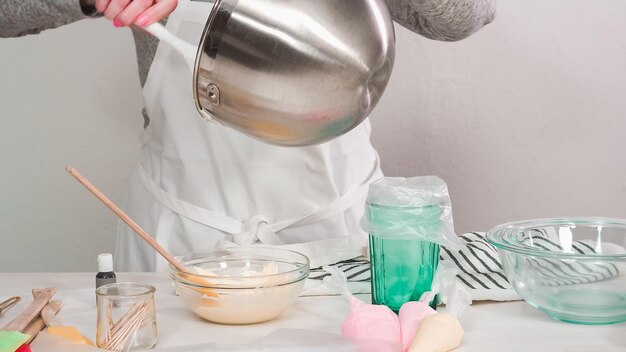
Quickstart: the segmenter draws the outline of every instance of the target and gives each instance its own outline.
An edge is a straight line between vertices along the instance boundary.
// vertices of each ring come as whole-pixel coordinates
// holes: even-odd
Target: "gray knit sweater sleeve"
[[[447,41],[453,41],[465,38],[472,34],[493,20],[495,15],[495,0],[385,0],[395,21],[413,31],[431,39]],[[0,37],[15,37],[39,32],[43,30],[58,27],[87,17],[83,11],[87,12],[94,9],[81,9],[80,0],[0,0]],[[141,84],[144,84],[156,50],[158,40],[142,31],[133,30],[135,39]],[[192,0],[196,1],[210,1],[208,0]]]
[[[460,40],[472,34],[493,20],[495,16],[496,0],[386,0],[393,17],[397,22],[415,32],[432,39],[448,41]],[[0,37],[13,37],[35,33],[76,21],[85,17],[78,0],[30,0],[8,1],[0,1]]]
[[[83,12],[78,0],[17,0],[15,1],[3,0],[0,3],[0,37],[17,37],[29,34],[35,34],[47,29],[55,28],[87,17]]]
[[[443,41],[456,41],[466,38],[494,20],[496,9],[496,0],[386,0],[393,18],[397,22],[407,28],[428,38]]]

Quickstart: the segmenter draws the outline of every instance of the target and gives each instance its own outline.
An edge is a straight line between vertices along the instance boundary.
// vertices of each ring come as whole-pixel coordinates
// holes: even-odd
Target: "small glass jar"
[[[113,283],[99,287],[96,291],[98,313],[96,343],[99,348],[115,351],[130,351],[138,349],[150,349],[157,345],[156,313],[154,302],[155,287],[147,285],[132,283]]]

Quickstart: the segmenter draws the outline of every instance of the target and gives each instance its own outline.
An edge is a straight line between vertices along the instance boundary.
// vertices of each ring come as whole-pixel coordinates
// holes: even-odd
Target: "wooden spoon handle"
[[[111,210],[123,221],[137,234],[152,247],[165,259],[177,269],[182,272],[187,272],[189,271],[166,250],[162,247],[133,220],[127,215],[101,192],[90,182],[85,178],[75,169],[68,166],[65,170],[69,173]]]

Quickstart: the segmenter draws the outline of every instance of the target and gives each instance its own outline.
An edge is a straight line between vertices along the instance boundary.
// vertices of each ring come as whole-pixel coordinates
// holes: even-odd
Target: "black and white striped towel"
[[[439,260],[452,262],[459,270],[457,277],[459,283],[468,289],[472,300],[485,300],[504,301],[520,299],[509,283],[505,275],[496,249],[484,239],[484,233],[476,232],[470,232],[459,236],[465,246],[458,252],[441,247]],[[618,268],[613,265],[595,264],[576,264],[551,261],[543,259],[535,259],[531,262],[541,279],[541,285],[563,285],[595,281],[605,279],[618,274]],[[370,293],[370,279],[369,262],[364,258],[357,258],[330,265],[341,269],[345,273],[353,293]],[[533,236],[536,246],[543,246],[547,249],[561,249],[558,244],[558,240],[553,239],[553,234],[546,233],[542,236]],[[594,253],[593,247],[583,242],[574,242],[573,249],[579,253]],[[315,280],[321,280],[330,274],[326,272],[321,267],[312,269],[309,278]]]
[[[484,233],[474,232],[463,234],[459,236],[463,243],[463,248],[457,252],[449,250],[444,247],[440,247],[440,260],[453,262],[459,270],[457,278],[461,284],[467,288],[470,293],[472,300],[492,300],[499,301],[516,300],[520,299],[509,283],[503,271],[502,265],[496,249],[485,240]]]
[[[440,260],[453,262],[459,270],[457,277],[460,283],[468,289],[472,300],[515,300],[519,298],[508,282],[502,270],[502,266],[495,248],[486,242],[482,233],[468,233],[460,236],[465,245],[460,251],[454,252],[441,247],[440,254]],[[369,261],[364,258],[357,258],[330,265],[341,269],[346,275],[352,293],[367,293],[371,292],[370,281],[370,272]],[[329,274],[320,267],[312,269],[309,278],[313,280],[321,280]],[[313,292],[322,292],[314,290]]]
[[[578,262],[558,260],[549,258],[535,257],[529,257],[527,260],[532,270],[535,281],[538,285],[547,286],[557,286],[583,284],[607,279],[619,275],[619,270],[616,265],[612,263],[590,262]],[[566,242],[569,248],[563,248],[560,244],[559,236],[553,228],[539,228],[528,230],[536,233],[526,237],[525,244],[531,246],[548,251],[556,251],[560,252],[565,251],[577,254],[587,254],[597,252],[589,241],[578,241]],[[605,244],[606,247],[611,244]]]
[[[353,259],[346,260],[330,265],[331,267],[335,267],[341,269],[349,282],[365,282],[369,283],[371,279],[369,261],[362,257]],[[330,274],[321,268],[323,267],[312,268],[308,279],[323,280],[324,277],[330,276]]]
[[[363,257],[356,258],[342,261],[329,266],[338,268],[344,272],[348,281],[348,286],[352,294],[371,293],[371,284],[370,265],[368,260]],[[320,267],[311,269],[310,274],[301,296],[306,296],[329,295],[329,290],[336,294],[335,290],[328,287],[321,281],[326,277],[331,275]]]

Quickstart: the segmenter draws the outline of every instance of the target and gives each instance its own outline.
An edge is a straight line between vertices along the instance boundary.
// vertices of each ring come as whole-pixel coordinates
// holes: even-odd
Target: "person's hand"
[[[107,18],[111,20],[116,27],[128,26],[132,24],[143,27],[158,21],[168,16],[177,7],[177,0],[96,0],[96,10],[101,13]]]

